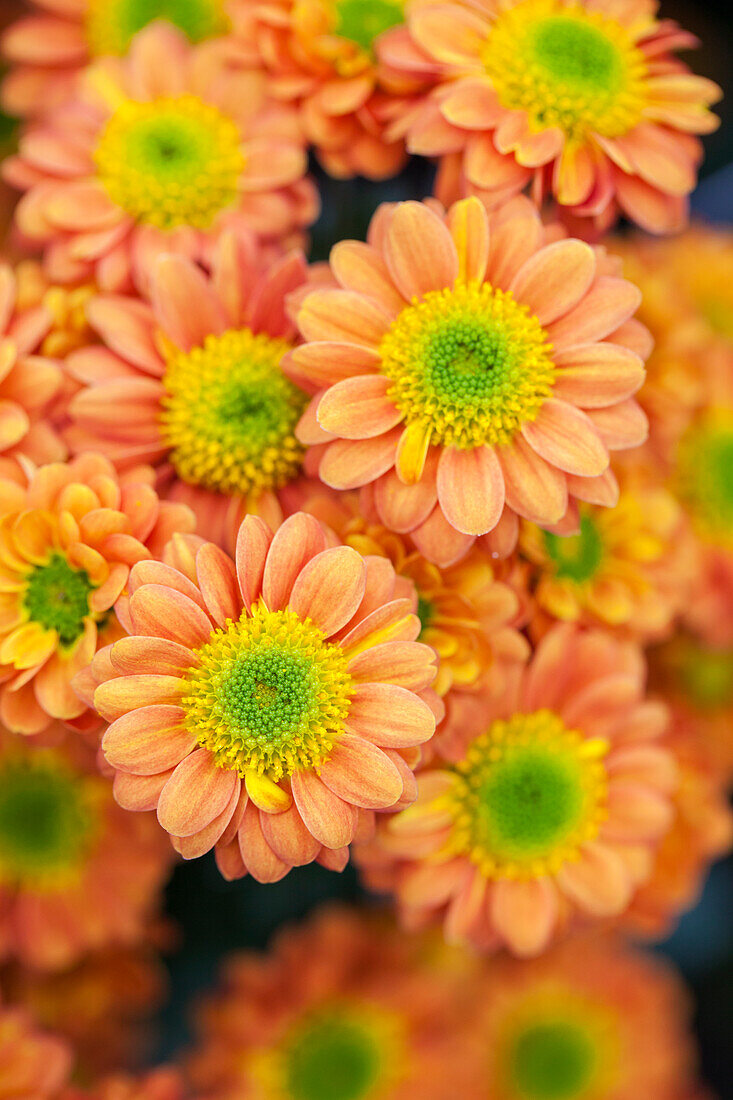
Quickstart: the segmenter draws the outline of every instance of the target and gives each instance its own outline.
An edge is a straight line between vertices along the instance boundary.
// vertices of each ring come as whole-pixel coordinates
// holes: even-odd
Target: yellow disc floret
[[[208,229],[218,214],[235,203],[238,197],[238,183],[245,165],[241,134],[236,123],[210,104],[193,95],[184,95],[177,97],[161,97],[151,101],[123,100],[106,124],[94,154],[99,176],[112,201],[138,221],[167,231],[184,225],[199,229]]]
[[[352,685],[345,656],[340,647],[327,641],[323,633],[309,620],[302,621],[291,611],[271,611],[256,605],[251,612],[215,631],[207,644],[197,651],[198,667],[189,673],[190,689],[183,701],[187,725],[202,746],[211,750],[219,767],[236,770],[243,777],[252,771],[276,781],[297,771],[312,770],[326,762],[343,729],[350,704]]]
[[[452,288],[427,293],[422,300],[403,309],[380,344],[381,370],[393,383],[388,394],[403,413],[407,424],[419,423],[429,430],[433,444],[462,448],[508,444],[524,422],[533,420],[552,391],[555,369],[546,332],[527,307],[517,302],[512,294],[485,283],[458,283]]]

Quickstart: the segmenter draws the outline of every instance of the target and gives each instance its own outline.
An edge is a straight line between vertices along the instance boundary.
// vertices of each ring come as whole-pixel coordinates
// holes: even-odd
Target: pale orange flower
[[[548,196],[572,217],[591,218],[603,230],[621,213],[651,232],[668,233],[684,228],[688,215],[688,196],[695,186],[703,148],[697,136],[716,129],[720,120],[707,109],[723,94],[714,82],[692,74],[673,52],[697,44],[695,37],[668,20],[657,21],[658,0],[478,0],[474,2],[419,0],[408,7],[406,26],[388,34],[379,45],[380,58],[391,71],[435,77],[437,87],[416,107],[410,103],[393,133],[407,135],[409,151],[445,158],[436,193],[447,202],[468,190],[492,206],[530,185],[538,206]]]
[[[446,213],[428,203],[407,202],[380,207],[372,221],[367,244],[344,240],[331,251],[331,270],[340,288],[314,290],[301,304],[297,318],[305,343],[284,360],[287,370],[319,390],[297,429],[300,440],[315,447],[307,468],[337,490],[373,485],[374,504],[385,526],[408,533],[424,556],[444,566],[458,560],[481,534],[489,551],[506,556],[516,543],[519,515],[547,527],[562,521],[575,498],[606,506],[616,504],[618,488],[609,467],[609,451],[636,446],[646,438],[646,420],[632,396],[644,381],[644,366],[637,350],[645,331],[631,318],[641,299],[636,288],[617,276],[614,261],[577,239],[557,239],[559,231],[545,229],[529,200],[518,197],[490,215],[476,198],[458,202]]]
[[[372,887],[394,891],[403,918],[411,928],[442,922],[447,940],[469,942],[485,950],[504,946],[519,956],[537,956],[569,925],[620,915],[628,906],[637,886],[649,876],[654,850],[671,825],[673,813],[670,797],[677,781],[674,757],[659,741],[668,723],[665,707],[644,699],[644,662],[639,650],[603,634],[560,625],[546,635],[525,671],[518,674],[499,698],[485,700],[485,707],[435,740],[440,759],[418,773],[418,796],[414,805],[380,824],[376,838],[358,848],[357,859]]]
[[[395,574],[346,546],[329,546],[325,529],[313,517],[298,512],[273,534],[260,518],[248,515],[240,529],[234,562],[213,544],[178,539],[178,569],[166,563],[142,562],[131,570],[129,606],[117,606],[130,635],[98,655],[90,669],[97,682],[93,703],[110,725],[101,744],[108,763],[117,770],[114,795],[128,810],[157,809],[159,821],[184,858],[195,858],[215,847],[220,870],[229,879],[250,873],[260,882],[278,881],[294,866],[317,861],[341,870],[357,830],[364,836],[373,828],[374,812],[398,809],[415,798],[413,768],[436,726],[428,689],[436,674],[434,651],[415,641],[421,626],[406,599],[395,598]]]
[[[57,1100],[71,1073],[73,1059],[71,1050],[64,1041],[40,1030],[27,1012],[21,1008],[4,1005],[0,1002],[0,1097],[4,1100]]]
[[[107,459],[98,454],[85,454],[65,464],[53,463],[34,468],[27,477],[19,471],[8,471],[0,481],[0,718],[10,729],[27,734],[39,733],[57,719],[82,727],[95,720],[70,684],[75,675],[89,664],[98,647],[122,633],[111,608],[126,585],[131,564],[158,554],[175,531],[192,531],[195,518],[185,505],[161,501],[153,487],[153,470],[142,466],[119,477]]]
[[[266,100],[263,73],[233,73],[222,64],[212,43],[190,46],[183,35],[166,25],[152,25],[135,38],[127,58],[101,60],[87,72],[77,97],[26,126],[17,155],[6,160],[2,169],[9,182],[24,192],[16,211],[16,225],[27,238],[43,246],[47,275],[60,283],[93,281],[105,291],[127,290],[138,283],[152,256],[165,251],[200,257],[227,226],[245,225],[270,241],[295,235],[314,220],[319,207],[313,182],[305,179],[306,158],[289,111]]]
[[[37,970],[56,971],[73,966],[86,954],[108,946],[139,943],[160,906],[162,888],[171,865],[171,850],[152,815],[129,816],[114,803],[110,781],[97,774],[94,753],[75,739],[47,749],[15,735],[0,731],[0,952],[4,960],[13,960]]]
[[[89,302],[86,313],[98,343],[69,356],[66,368],[82,389],[69,403],[70,428],[65,435],[73,451],[100,450],[122,470],[141,461],[156,464],[159,488],[167,498],[188,504],[197,515],[199,530],[233,553],[238,527],[245,512],[258,512],[274,528],[293,507],[283,509],[281,500],[294,504],[304,451],[293,432],[309,398],[282,372],[279,363],[295,344],[296,331],[286,309],[287,296],[305,282],[306,264],[299,251],[273,259],[250,233],[223,233],[207,274],[192,260],[174,256],[160,257],[144,280],[150,284],[151,302],[115,295],[98,295]]]

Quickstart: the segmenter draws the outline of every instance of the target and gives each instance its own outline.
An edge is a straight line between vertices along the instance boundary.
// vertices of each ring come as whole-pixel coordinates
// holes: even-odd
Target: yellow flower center
[[[380,344],[381,372],[393,381],[388,394],[402,412],[407,424],[419,423],[429,430],[433,444],[470,449],[484,444],[501,445],[510,442],[523,423],[533,420],[552,391],[555,369],[546,332],[526,306],[516,302],[511,294],[484,283],[457,283],[453,288],[430,292],[401,311]]]
[[[230,495],[255,493],[283,487],[299,474],[303,450],[293,434],[308,398],[280,370],[280,361],[289,348],[286,341],[245,329],[229,331],[220,336],[209,336],[203,345],[188,352],[171,352],[163,380],[165,391],[160,432],[171,451],[170,459],[180,477],[185,481]]]
[[[558,0],[524,0],[499,14],[484,48],[482,61],[502,104],[506,109],[527,111],[533,132],[558,126],[570,141],[582,143],[593,133],[612,138],[625,134],[639,124],[646,101],[646,61],[627,29],[618,22],[578,3],[566,5]]]
[[[455,783],[447,798],[454,822],[449,843],[451,850],[469,857],[487,878],[530,879],[555,873],[564,863],[578,858],[580,845],[594,838],[606,813],[606,774],[602,759],[609,747],[603,739],[585,739],[581,733],[567,729],[559,717],[546,709],[493,722],[488,732],[475,740],[462,761],[455,765]]]
[[[155,20],[167,20],[184,33],[192,43],[227,32],[230,23],[224,14],[222,0],[87,0],[86,25],[86,37],[92,56],[114,55],[121,56],[127,52],[133,36]]]
[[[106,124],[94,154],[99,176],[111,199],[136,220],[167,231],[185,225],[198,229],[208,229],[218,214],[235,203],[238,196],[238,183],[246,163],[241,146],[242,136],[236,123],[210,104],[193,95],[183,95],[178,97],[162,97],[146,103],[124,99]]]
[[[183,702],[187,725],[202,746],[211,750],[219,767],[236,770],[242,777],[252,771],[276,781],[297,771],[313,770],[326,762],[343,728],[349,710],[352,685],[345,655],[339,646],[328,642],[317,626],[287,610],[271,612],[260,606],[254,606],[251,617],[244,613],[240,620],[212,633],[210,641],[197,651],[198,667],[189,673],[190,690]]]

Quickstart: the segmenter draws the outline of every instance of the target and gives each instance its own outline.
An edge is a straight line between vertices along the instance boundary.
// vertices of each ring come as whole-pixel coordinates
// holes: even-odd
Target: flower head
[[[27,127],[17,156],[5,162],[7,180],[25,193],[17,208],[17,226],[27,237],[43,245],[49,277],[63,283],[94,279],[101,289],[119,291],[138,283],[150,255],[168,251],[200,256],[226,226],[245,224],[267,239],[284,239],[312,221],[318,211],[314,186],[303,178],[307,163],[288,114],[265,99],[261,73],[232,74],[207,45],[192,46],[173,28],[155,24],[136,37],[125,60],[105,59],[90,69],[76,97]]]
[[[186,503],[196,511],[201,532],[232,551],[243,513],[256,511],[275,527],[283,519],[282,495],[300,476],[304,449],[295,436],[295,429],[309,398],[282,372],[280,364],[295,342],[295,329],[286,312],[286,297],[304,282],[307,265],[298,252],[274,259],[248,234],[225,233],[212,259],[211,273],[206,273],[191,260],[173,256],[159,257],[150,272],[151,303],[131,297],[99,295],[88,304],[87,314],[100,343],[69,358],[68,370],[82,386],[68,407],[71,423],[67,438],[73,450],[101,450],[122,470],[142,460],[155,463],[167,498]]]
[[[371,827],[375,810],[393,810],[414,798],[413,767],[436,725],[432,710],[420,696],[435,678],[434,651],[415,641],[421,627],[407,600],[394,598],[395,577],[349,547],[327,545],[326,531],[314,518],[298,512],[273,534],[258,517],[248,516],[240,528],[235,563],[210,542],[178,555],[186,573],[166,564],[142,563],[131,571],[129,608],[122,611],[131,636],[115,644],[91,667],[100,682],[94,694],[95,707],[111,724],[102,742],[107,762],[116,769],[115,796],[127,809],[157,809],[159,820],[184,858],[194,858],[216,846],[220,870],[230,879],[249,872],[260,881],[278,881],[294,866],[317,860],[341,868],[356,831]]]
[[[466,1080],[465,1018],[452,978],[421,961],[412,939],[399,936],[386,920],[358,916],[355,912],[335,908],[323,910],[300,927],[281,932],[267,956],[236,955],[227,963],[223,989],[202,1006],[199,1039],[188,1068],[194,1085],[212,1100],[232,1100],[236,1097],[267,1100],[436,1100],[443,1095],[445,1080],[450,1079],[459,1091]]]
[[[385,525],[408,533],[429,560],[448,565],[463,555],[476,537],[490,533],[489,550],[506,554],[515,544],[519,515],[545,526],[558,524],[575,498],[609,506],[617,500],[617,487],[609,469],[609,451],[637,445],[646,437],[645,419],[632,396],[644,379],[642,359],[626,345],[627,324],[640,300],[637,288],[615,276],[613,263],[578,239],[553,240],[529,202],[519,197],[489,216],[476,198],[458,202],[446,213],[415,201],[382,207],[373,218],[368,244],[344,241],[332,250],[331,269],[340,289],[318,289],[305,298],[297,319],[306,343],[290,355],[287,370],[320,388],[298,431],[303,442],[320,446],[319,477],[339,490],[374,484],[374,504]]]
[[[435,74],[436,86],[417,109],[410,103],[395,130],[407,134],[408,148],[414,153],[449,154],[439,189],[447,187],[456,154],[460,159],[459,186],[493,204],[531,184],[538,200],[550,195],[570,215],[594,219],[603,229],[621,212],[650,232],[678,231],[687,221],[687,197],[694,188],[702,149],[697,135],[713,131],[720,121],[708,109],[722,94],[712,81],[693,75],[674,55],[675,50],[697,44],[695,38],[672,23],[654,19],[657,3],[639,0],[620,5],[611,0],[512,0],[471,4],[418,0],[408,10],[406,27],[388,34],[380,47],[381,59],[391,68],[413,74]]]
[[[174,532],[192,530],[193,514],[183,505],[160,501],[152,486],[153,470],[143,467],[118,477],[108,460],[98,454],[85,454],[65,464],[54,463],[38,467],[27,478],[22,474],[0,481],[0,665],[2,672],[0,715],[6,726],[20,733],[35,734],[48,727],[55,718],[79,725],[89,718],[87,707],[70,686],[74,676],[88,665],[100,645],[121,633],[112,608],[126,584],[131,565],[159,552]]]
[[[0,1095],[11,1097],[16,1100],[56,1100],[62,1089],[67,1084],[72,1068],[72,1052],[64,1041],[40,1030],[25,1010],[0,1004]]]
[[[644,701],[644,668],[639,652],[599,632],[584,633],[570,627],[556,627],[544,637],[526,671],[517,675],[499,699],[487,699],[471,728],[466,722],[438,740],[440,759],[418,774],[418,798],[413,806],[393,817],[359,853],[359,861],[376,887],[393,889],[404,917],[412,925],[443,921],[447,937],[491,949],[504,945],[517,955],[538,955],[572,920],[605,918],[625,910],[639,881],[648,875],[653,850],[672,822],[670,795],[676,782],[673,756],[656,742],[667,724],[665,708]]]
[[[140,941],[159,904],[160,891],[170,866],[170,851],[150,814],[131,819],[114,802],[110,783],[96,772],[93,754],[77,742],[46,749],[3,731],[0,745],[0,925],[3,956],[38,970],[58,971],[73,965],[91,950]]]

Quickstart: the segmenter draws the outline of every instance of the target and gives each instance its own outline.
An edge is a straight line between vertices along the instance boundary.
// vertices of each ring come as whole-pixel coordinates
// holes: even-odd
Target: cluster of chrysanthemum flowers
[[[0,1097],[15,1100],[574,1100],[687,1100],[698,1092],[687,1000],[674,973],[627,941],[661,938],[696,901],[709,866],[733,846],[729,792],[733,761],[733,236],[687,223],[687,207],[720,90],[676,57],[696,40],[642,0],[31,0],[4,31],[2,107],[18,121],[1,173],[16,195],[0,262]],[[150,1018],[166,993],[159,952],[176,941],[163,909],[163,888],[176,862],[210,858],[227,884],[246,876],[267,887],[310,863],[340,873],[351,860],[364,887],[388,899],[390,911],[328,909],[279,935],[267,955],[234,955],[200,1014],[193,1044],[172,1066],[144,1073]],[[327,264],[311,260],[309,232],[321,204],[308,153],[331,178],[393,178],[412,155],[436,162],[434,194],[374,205],[365,240],[334,241]],[[624,217],[640,230],[604,237]]]

